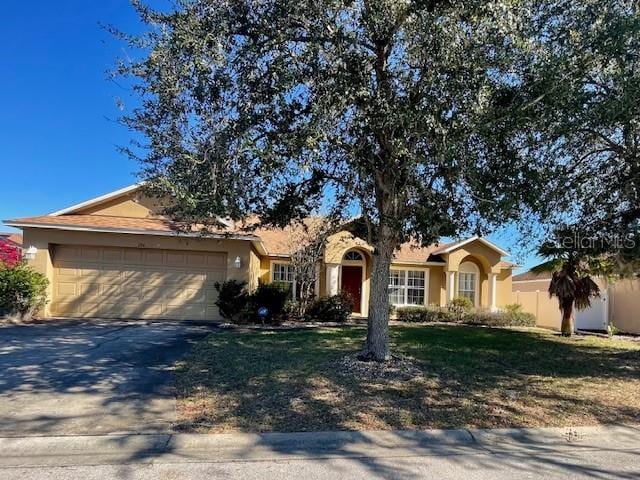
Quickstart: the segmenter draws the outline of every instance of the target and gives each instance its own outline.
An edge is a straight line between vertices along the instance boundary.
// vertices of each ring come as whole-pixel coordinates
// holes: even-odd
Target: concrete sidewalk
[[[94,466],[99,465],[212,463],[281,461],[311,459],[333,459],[467,456],[472,455],[530,454],[541,455],[568,452],[625,452],[635,458],[636,475],[640,475],[640,426],[607,426],[593,427],[484,430],[379,431],[363,432],[325,432],[246,434],[156,434],[88,436],[10,437],[0,438],[0,469],[11,468]]]

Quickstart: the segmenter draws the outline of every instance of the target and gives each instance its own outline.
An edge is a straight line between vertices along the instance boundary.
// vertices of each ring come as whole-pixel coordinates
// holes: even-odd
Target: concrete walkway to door
[[[86,321],[51,320],[32,324],[0,326],[0,436],[91,434],[101,434],[121,432],[169,432],[175,420],[175,400],[172,370],[174,363],[189,352],[195,342],[216,329],[215,325],[168,321],[157,322],[100,320]]]

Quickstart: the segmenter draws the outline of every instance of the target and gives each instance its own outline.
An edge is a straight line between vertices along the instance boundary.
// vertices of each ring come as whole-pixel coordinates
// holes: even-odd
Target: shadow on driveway
[[[154,432],[170,430],[175,420],[175,401],[172,371],[174,363],[185,355],[198,340],[215,330],[216,325],[168,321],[147,322],[141,321],[85,321],[54,320],[32,324],[0,326],[0,436],[27,435],[92,434],[122,432]]]

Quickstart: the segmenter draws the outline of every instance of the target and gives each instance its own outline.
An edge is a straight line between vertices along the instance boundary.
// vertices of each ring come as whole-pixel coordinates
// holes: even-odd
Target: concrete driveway
[[[197,341],[214,330],[216,326],[166,321],[151,322],[135,321],[72,321],[57,320],[25,325],[0,325],[0,436],[27,435],[96,434],[122,432],[157,432],[170,430],[175,420],[175,400],[172,370],[175,362],[186,355]]]

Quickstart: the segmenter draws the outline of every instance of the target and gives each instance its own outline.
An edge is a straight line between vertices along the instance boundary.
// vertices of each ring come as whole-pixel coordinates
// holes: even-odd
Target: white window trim
[[[291,266],[291,261],[284,261],[280,260],[276,261],[271,260],[270,263],[270,274],[269,278],[271,283],[277,283],[274,279],[274,267],[277,265],[284,265]],[[296,284],[295,271],[293,275],[292,290],[292,296],[295,300],[296,296]],[[291,283],[289,282],[279,282],[282,283]]]
[[[471,273],[475,274],[474,297],[474,307],[480,307],[480,269],[476,264],[472,262],[467,261],[461,263],[458,270],[456,290],[456,296],[460,298],[460,273]]]
[[[407,304],[408,296],[408,271],[419,271],[424,272],[425,276],[424,294],[424,306],[428,306],[429,296],[429,285],[430,269],[426,268],[403,266],[392,266],[389,270],[404,271],[404,278],[405,282],[404,289],[404,303],[400,304],[391,304],[396,307],[401,307],[420,306],[415,304]],[[387,295],[388,291],[390,285],[387,285]]]

